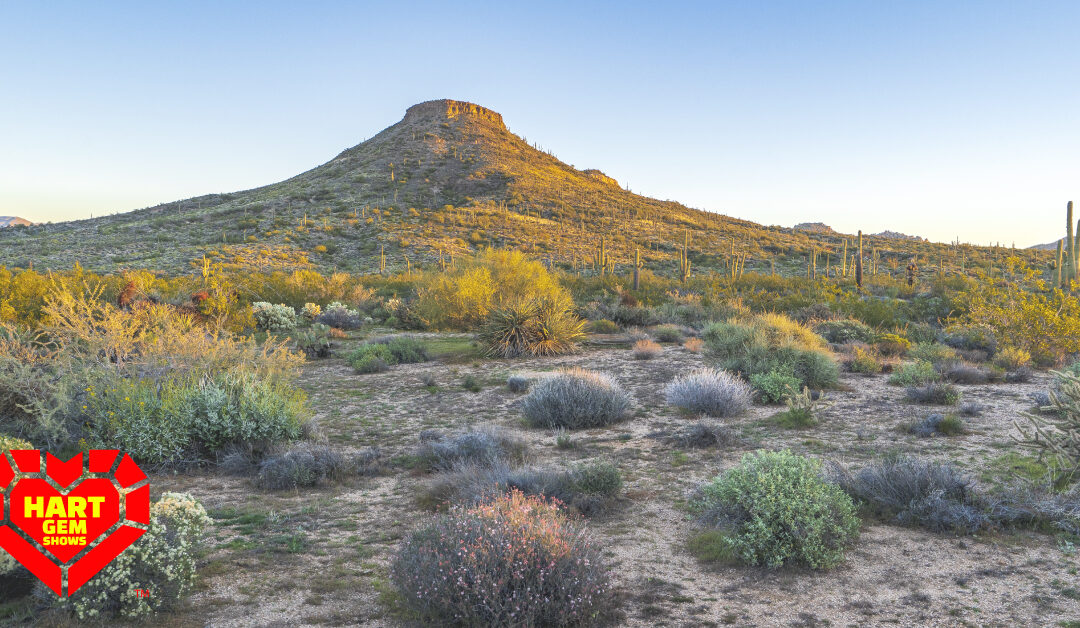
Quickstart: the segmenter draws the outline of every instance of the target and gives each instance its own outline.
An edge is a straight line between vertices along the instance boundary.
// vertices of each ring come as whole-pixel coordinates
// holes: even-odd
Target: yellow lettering
[[[41,497],[32,498],[28,496],[24,498],[24,514],[28,517],[42,517],[44,512],[44,499]]]
[[[103,496],[93,496],[86,498],[90,503],[92,507],[92,517],[96,518],[100,517],[100,512],[101,504],[107,499]]]
[[[68,499],[67,510],[68,508],[67,516],[70,518],[79,518],[86,517],[85,513],[87,502],[85,498],[78,496],[70,496]]]
[[[50,497],[45,513],[44,517],[49,518],[61,518],[66,516],[63,497]]]

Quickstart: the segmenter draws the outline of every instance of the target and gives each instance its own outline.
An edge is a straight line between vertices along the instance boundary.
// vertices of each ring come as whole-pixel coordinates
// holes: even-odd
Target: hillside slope
[[[0,232],[0,258],[10,267],[69,268],[77,261],[89,269],[145,268],[173,273],[190,272],[203,255],[242,267],[284,269],[309,266],[325,270],[374,272],[384,263],[389,270],[446,259],[486,246],[513,247],[566,266],[589,267],[602,237],[613,261],[625,270],[639,248],[645,265],[656,272],[672,272],[686,236],[693,270],[725,269],[733,252],[746,257],[746,268],[791,273],[804,273],[809,251],[822,253],[818,265],[837,264],[845,235],[769,227],[630,193],[599,170],[579,170],[532,146],[506,128],[500,114],[475,104],[438,99],[410,107],[401,121],[318,167],[282,182],[242,192],[208,195],[111,216]],[[947,245],[879,238],[866,240],[867,252],[877,246],[886,263],[898,266],[914,253],[933,259],[978,255],[971,246],[966,253]]]

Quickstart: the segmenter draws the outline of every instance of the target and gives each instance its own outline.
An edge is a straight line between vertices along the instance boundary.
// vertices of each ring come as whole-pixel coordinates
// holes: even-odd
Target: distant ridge
[[[4,227],[21,226],[32,226],[34,223],[26,219],[16,216],[0,216],[0,228]]]

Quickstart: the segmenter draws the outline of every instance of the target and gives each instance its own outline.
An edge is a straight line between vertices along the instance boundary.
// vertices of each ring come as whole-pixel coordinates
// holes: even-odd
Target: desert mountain
[[[17,216],[0,216],[0,228],[15,226],[29,226],[35,224],[30,221]]]
[[[106,271],[127,267],[188,273],[203,256],[246,267],[286,269],[311,266],[325,270],[372,272],[384,261],[389,270],[436,261],[487,246],[512,247],[565,266],[591,265],[602,238],[613,263],[626,267],[639,249],[645,266],[656,272],[671,272],[685,239],[694,270],[724,268],[733,252],[747,257],[745,268],[801,273],[810,250],[825,254],[840,249],[846,236],[830,231],[811,232],[763,225],[634,194],[598,169],[580,170],[533,146],[507,128],[500,114],[475,104],[452,100],[435,100],[411,106],[399,122],[318,167],[281,182],[242,192],[207,195],[111,216],[0,232],[0,258],[10,266],[68,268],[78,261],[89,269]],[[913,253],[941,256],[946,245],[894,240],[886,236],[877,239],[881,255],[907,258]]]

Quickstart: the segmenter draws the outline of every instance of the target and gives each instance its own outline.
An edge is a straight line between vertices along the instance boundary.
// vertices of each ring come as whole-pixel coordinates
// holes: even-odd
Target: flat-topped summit
[[[438,119],[453,119],[463,115],[495,123],[501,127],[506,128],[501,114],[476,104],[467,102],[448,99],[441,99],[419,103],[408,108],[404,120],[437,118]]]

